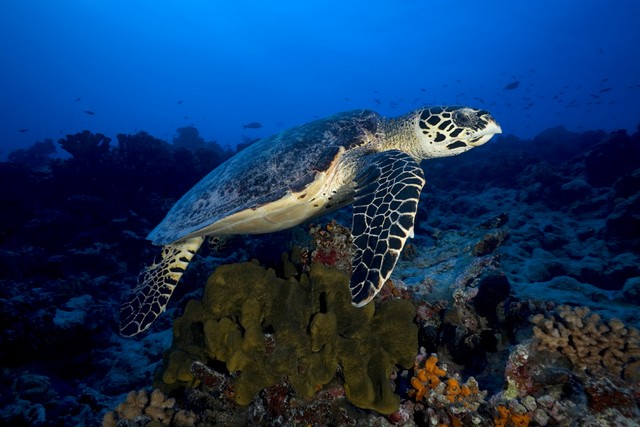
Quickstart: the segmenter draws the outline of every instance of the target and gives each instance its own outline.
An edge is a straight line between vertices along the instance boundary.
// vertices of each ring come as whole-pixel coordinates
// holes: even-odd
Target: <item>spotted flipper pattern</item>
[[[392,273],[407,238],[413,235],[414,220],[418,205],[420,193],[425,183],[424,174],[418,163],[406,153],[395,150],[374,154],[366,159],[368,163],[356,177],[356,192],[353,207],[353,219],[352,232],[355,248],[350,285],[353,305],[360,307],[366,305],[380,290]]]
[[[160,261],[148,266],[140,273],[138,286],[133,291],[134,296],[131,300],[123,304],[120,311],[120,331],[123,336],[133,336],[146,330],[165,309],[174,289],[189,263],[204,241],[204,237],[195,237],[181,242],[165,245],[162,250]]]

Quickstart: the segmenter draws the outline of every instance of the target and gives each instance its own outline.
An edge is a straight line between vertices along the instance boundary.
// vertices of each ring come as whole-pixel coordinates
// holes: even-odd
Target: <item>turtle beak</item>
[[[468,141],[469,145],[474,146],[478,146],[482,145],[488,141],[496,134],[501,134],[502,130],[500,126],[496,121],[491,118],[488,120],[488,124],[483,129],[478,132]]]
[[[501,134],[502,132],[502,130],[500,126],[497,122],[493,121],[490,125],[494,128],[493,134]]]
[[[487,126],[481,131],[478,134],[478,136],[483,135],[490,135],[501,134],[502,130],[500,126],[496,121],[491,118],[488,122]]]

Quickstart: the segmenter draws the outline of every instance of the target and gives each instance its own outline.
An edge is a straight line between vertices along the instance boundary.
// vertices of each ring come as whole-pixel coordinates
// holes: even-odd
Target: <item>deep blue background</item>
[[[86,129],[111,136],[143,130],[170,141],[178,127],[194,124],[205,138],[233,147],[245,137],[265,136],[298,123],[346,109],[368,107],[387,115],[399,115],[419,105],[460,103],[489,108],[508,133],[527,138],[548,127],[562,124],[573,130],[635,128],[639,120],[640,76],[640,4],[637,0],[595,1],[580,0],[492,1],[397,1],[387,0],[273,1],[59,0],[3,0],[0,7],[0,159],[13,150],[46,138],[57,138]],[[243,130],[242,125],[257,120],[265,126],[256,130]],[[503,88],[514,80],[521,84],[511,91]]]

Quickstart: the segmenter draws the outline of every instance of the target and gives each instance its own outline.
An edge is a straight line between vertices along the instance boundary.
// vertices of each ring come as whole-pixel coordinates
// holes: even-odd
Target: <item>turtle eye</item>
[[[461,127],[470,127],[474,126],[477,122],[477,117],[476,113],[472,110],[458,110],[453,113],[453,120],[455,124]]]

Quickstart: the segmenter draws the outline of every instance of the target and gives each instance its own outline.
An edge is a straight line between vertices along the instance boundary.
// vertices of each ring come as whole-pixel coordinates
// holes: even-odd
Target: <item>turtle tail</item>
[[[160,260],[145,268],[140,274],[137,287],[133,290],[133,298],[122,305],[120,312],[120,331],[123,336],[133,336],[146,330],[165,309],[174,289],[189,263],[204,241],[204,237],[195,237],[180,242],[169,244],[163,247]]]

